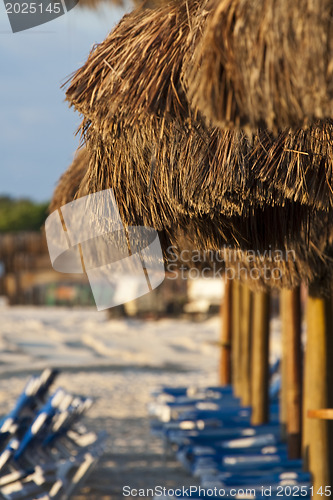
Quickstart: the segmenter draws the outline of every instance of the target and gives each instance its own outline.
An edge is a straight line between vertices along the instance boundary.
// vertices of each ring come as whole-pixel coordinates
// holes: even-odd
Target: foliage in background
[[[8,196],[0,196],[0,232],[21,231],[38,231],[44,223],[47,216],[48,202],[41,203],[37,203],[27,199],[14,199]]]

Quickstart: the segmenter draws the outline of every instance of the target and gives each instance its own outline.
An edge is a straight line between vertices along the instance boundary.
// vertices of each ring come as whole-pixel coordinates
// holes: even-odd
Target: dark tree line
[[[38,231],[44,223],[47,216],[48,202],[38,203],[39,202],[34,202],[28,199],[15,199],[8,196],[0,196],[0,232],[23,231]]]

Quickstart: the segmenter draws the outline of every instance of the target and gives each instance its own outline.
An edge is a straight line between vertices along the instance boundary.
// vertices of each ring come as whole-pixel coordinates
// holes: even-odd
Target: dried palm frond
[[[179,212],[196,215],[218,211],[226,215],[247,213],[253,203],[259,202],[259,198],[265,199],[265,189],[260,189],[261,181],[255,181],[248,166],[247,156],[251,150],[245,136],[239,133],[212,131],[208,130],[198,122],[190,128],[185,125],[170,122],[165,124],[163,138],[159,137],[155,127],[147,120],[132,126],[124,126],[120,121],[115,121],[107,136],[100,134],[98,129],[91,127],[86,131],[86,142],[91,158],[89,170],[83,185],[87,184],[88,190],[99,191],[111,185],[117,190],[134,193],[140,210],[145,210],[145,206],[155,203],[155,218],[160,219],[160,225],[175,221]]]
[[[125,16],[105,40],[94,48],[84,65],[76,73],[72,79],[66,93],[67,100],[87,118],[91,120],[107,133],[109,124],[115,116],[129,125],[148,112],[151,118],[172,116],[182,121],[190,118],[190,110],[180,80],[183,57],[187,49],[187,38],[191,30],[191,20],[200,6],[196,0],[173,2],[155,10],[147,9],[137,9]]]
[[[297,240],[286,239],[285,243],[273,244],[258,248],[253,241],[249,240],[246,245],[242,244],[227,244],[218,231],[220,221],[216,221],[216,231],[212,233],[211,226],[207,228],[207,221],[191,220],[185,230],[183,226],[179,229],[175,245],[165,254],[172,256],[172,265],[182,266],[187,269],[198,268],[208,276],[211,268],[211,275],[220,276],[224,274],[228,280],[236,278],[249,283],[251,289],[263,289],[289,287],[297,286],[301,283],[311,284],[323,293],[328,292],[333,276],[333,246],[332,215],[325,212],[312,212],[308,219],[308,225],[304,231],[299,231]],[[250,221],[242,219],[242,223],[250,226]],[[275,241],[269,236],[270,242]],[[257,221],[257,215],[253,220]]]
[[[96,192],[112,186],[117,192],[124,192],[129,202],[129,212],[143,214],[151,209],[148,218],[160,229],[174,224],[180,213],[195,217],[206,215],[210,217],[220,214],[221,218],[236,216],[249,217],[255,212],[258,217],[257,229],[261,223],[260,210],[266,213],[272,213],[269,207],[288,205],[288,220],[296,215],[295,224],[300,218],[298,205],[304,205],[304,214],[311,207],[320,210],[330,210],[333,204],[332,151],[333,143],[331,137],[333,130],[331,123],[319,124],[305,132],[301,130],[295,135],[286,132],[277,139],[261,131],[252,146],[241,132],[222,132],[217,129],[209,130],[198,122],[196,127],[189,128],[171,122],[165,125],[162,140],[158,136],[156,130],[149,122],[130,127],[116,121],[105,139],[95,128],[90,127],[86,138],[91,160],[83,186],[89,192]],[[291,200],[299,203],[292,214],[290,207]],[[287,211],[282,207],[281,220]],[[279,223],[283,235],[285,230],[283,224]],[[291,231],[295,238],[298,231]]]
[[[301,127],[317,119],[331,118],[333,114],[333,52],[332,31],[333,27],[332,4],[330,0],[318,2],[298,0],[293,2],[264,0],[254,2],[250,0],[212,0],[207,11],[201,17],[188,61],[185,79],[188,83],[190,100],[215,125],[224,127],[237,126],[249,126],[252,130],[266,125],[272,131],[290,127]]]
[[[276,138],[262,131],[256,131],[253,148],[242,131],[226,131],[207,127],[198,114],[190,111],[181,76],[188,49],[202,24],[201,18],[206,16],[205,6],[192,1],[172,4],[153,11],[136,10],[124,18],[106,40],[93,51],[85,64],[74,76],[67,91],[67,98],[85,117],[83,131],[87,131],[95,156],[103,157],[103,166],[98,162],[98,169],[111,170],[117,175],[112,162],[107,168],[107,157],[113,158],[123,165],[126,156],[129,180],[131,174],[130,163],[136,166],[135,176],[140,178],[138,193],[148,192],[155,178],[155,188],[173,204],[201,214],[219,210],[226,215],[247,214],[252,205],[283,204],[285,199],[298,201],[322,209],[332,205],[331,122],[316,125],[307,131],[285,132]],[[97,147],[102,147],[103,152],[96,152]],[[117,146],[119,150],[116,158],[114,151]]]
[[[228,273],[231,269],[243,280],[252,279],[251,286],[256,288],[271,287],[295,286],[301,282],[314,282],[327,283],[331,275],[332,259],[329,253],[332,247],[331,236],[331,214],[326,212],[318,212],[298,203],[285,202],[285,206],[267,207],[263,209],[252,207],[252,215],[227,217],[219,212],[204,215],[194,214],[180,208],[174,211],[174,218],[166,216],[163,220],[159,209],[167,198],[158,199],[154,196],[149,196],[145,199],[135,191],[134,187],[138,187],[141,178],[130,177],[124,180],[124,172],[118,169],[115,177],[105,175],[105,171],[99,170],[101,184],[96,184],[97,178],[89,171],[89,156],[86,150],[82,150],[62,178],[56,191],[57,199],[52,202],[54,209],[58,208],[72,200],[74,196],[78,197],[109,188],[113,189],[120,215],[125,226],[149,226],[159,230],[159,235],[165,258],[168,263],[170,247],[176,248],[181,251],[190,248],[192,252],[211,252],[222,255],[222,261],[214,262],[212,272],[216,274],[216,264]],[[74,167],[79,170],[79,176],[69,190],[69,182],[63,182],[66,178],[74,180],[69,174]],[[201,269],[206,269],[210,262],[197,260],[191,266]],[[274,257],[279,252],[278,262]],[[92,157],[93,166],[96,160]],[[77,185],[81,177],[81,185]],[[177,265],[182,264],[180,259]]]
[[[49,214],[60,208],[74,199],[80,184],[89,167],[89,156],[86,149],[82,147],[76,154],[72,163],[61,177],[55,189],[49,208]]]
[[[248,161],[251,166],[251,175],[262,182],[266,191],[266,203],[272,204],[277,203],[283,203],[284,198],[319,209],[329,210],[333,208],[333,120],[317,122],[305,130],[300,128],[293,133],[290,129],[282,133],[276,138],[266,132],[262,132],[256,137],[253,150]]]
[[[91,158],[93,169],[89,169],[79,188],[77,195],[81,196],[109,188],[113,189],[121,217],[126,227],[135,225],[155,227],[163,237],[163,248],[166,253],[170,245],[175,244],[181,247],[183,241],[178,234],[182,234],[192,249],[222,251],[226,248],[237,249],[245,256],[255,250],[265,255],[269,248],[279,249],[285,256],[291,251],[295,251],[295,259],[290,263],[286,263],[282,257],[278,267],[283,275],[280,280],[272,280],[271,286],[281,286],[295,284],[306,279],[312,281],[320,271],[326,258],[322,250],[316,251],[318,237],[327,245],[331,223],[330,212],[320,212],[299,203],[285,201],[283,206],[267,206],[260,208],[253,205],[247,215],[237,216],[228,216],[218,211],[207,214],[201,214],[197,211],[186,208],[180,204],[176,207],[166,195],[166,188],[154,189],[149,196],[139,184],[146,179],[140,177],[140,170],[132,164],[127,168],[121,164],[121,155],[117,152],[107,151],[101,154],[100,161],[106,160],[106,166],[97,162],[93,154]],[[255,267],[267,265],[265,257],[254,260]],[[253,261],[245,262],[247,269],[251,270]],[[162,178],[166,183],[170,180],[164,171]],[[114,169],[110,169],[110,161],[114,161]],[[100,152],[100,148],[95,149]]]

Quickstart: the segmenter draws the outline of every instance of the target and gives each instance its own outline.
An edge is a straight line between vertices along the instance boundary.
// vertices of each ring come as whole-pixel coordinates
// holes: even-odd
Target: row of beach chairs
[[[11,412],[3,418],[0,424],[0,498],[8,500],[64,500],[70,498],[82,485],[102,454],[106,435],[89,432],[81,422],[82,417],[92,404],[91,399],[71,395],[59,388],[53,392],[49,391],[58,374],[57,370],[45,370],[39,377],[31,377]]]
[[[166,457],[171,450],[185,469],[199,480],[201,490],[193,488],[194,492],[189,494],[193,498],[217,498],[221,496],[239,498],[263,498],[268,496],[275,500],[296,496],[306,499],[311,497],[311,476],[302,469],[302,460],[288,460],[286,443],[281,439],[281,429],[279,423],[279,393],[280,387],[279,362],[271,368],[270,399],[270,419],[268,424],[260,426],[251,426],[251,408],[242,407],[239,400],[233,395],[231,387],[209,387],[202,389],[164,387],[154,393],[154,399],[149,407],[152,433],[163,439]],[[183,497],[179,489],[178,499]]]

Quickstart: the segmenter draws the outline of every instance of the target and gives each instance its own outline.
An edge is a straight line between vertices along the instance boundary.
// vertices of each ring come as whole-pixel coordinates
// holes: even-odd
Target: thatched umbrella
[[[283,248],[302,238],[307,242],[310,216],[307,207],[302,204],[311,202],[317,208],[327,208],[313,193],[316,189],[306,191],[307,183],[301,174],[304,169],[308,173],[321,143],[311,137],[318,134],[316,128],[309,139],[301,141],[287,133],[276,141],[266,133],[259,132],[252,146],[243,133],[207,128],[199,116],[190,110],[180,76],[188,39],[191,39],[192,19],[198,11],[197,4],[176,4],[146,13],[138,10],[126,16],[104,42],[95,48],[82,68],[75,74],[67,91],[67,98],[85,117],[82,128],[92,160],[79,193],[85,194],[110,187],[114,188],[118,203],[123,206],[130,224],[136,223],[133,219],[135,213],[143,224],[151,224],[161,231],[166,226],[181,225],[180,214],[186,231],[191,217],[198,225],[199,240],[218,239],[218,244],[231,244],[245,249],[258,248],[264,250],[270,244]],[[299,140],[301,150],[307,146],[308,154],[294,153],[293,162],[287,161]],[[283,183],[289,187],[288,196],[300,204],[289,204],[283,194],[287,190]],[[313,186],[320,185],[319,176],[314,165]],[[229,237],[221,238],[232,221],[234,227]],[[274,166],[279,173],[276,180],[270,173]],[[301,178],[293,192],[290,186]],[[323,183],[322,191],[328,193],[327,185]],[[125,194],[127,199],[119,200]]]
[[[332,118],[332,89],[331,85],[332,61],[331,27],[332,19],[330,2],[297,2],[287,6],[276,2],[219,1],[211,4],[212,10],[207,19],[201,19],[205,23],[204,34],[185,73],[189,88],[188,94],[193,105],[198,107],[213,124],[221,126],[245,126],[252,131],[258,126],[267,125],[276,135],[281,128],[307,126],[316,119]],[[276,197],[276,188],[284,197],[330,210],[332,186],[330,122],[323,123],[317,122],[314,136],[317,146],[310,152],[305,144],[310,131],[298,130],[290,144],[283,144],[284,138],[273,147],[272,162],[267,154],[268,147],[262,156],[268,160],[266,175],[264,164],[258,161],[259,179],[270,179]],[[324,283],[318,282],[315,290],[311,287],[308,309],[308,336],[306,382],[305,417],[307,409],[331,403],[327,392],[330,382],[329,358],[333,354],[328,337],[331,326],[332,303],[317,296],[322,289]],[[310,467],[314,473],[315,485],[330,484],[329,475],[330,462],[327,450],[328,430],[322,423],[311,423],[305,418],[304,450],[310,449]],[[321,273],[330,275],[332,243],[328,242],[326,262],[318,260],[313,267],[316,271],[321,267]],[[296,325],[293,331],[299,334],[300,327]],[[321,377],[319,366],[326,372]],[[330,231],[331,223],[328,219],[327,224]],[[319,223],[317,234],[322,231]],[[300,315],[294,310],[294,318]]]
[[[332,88],[331,84],[332,62],[331,25],[332,19],[330,2],[297,2],[287,6],[280,2],[215,1],[211,3],[211,13],[202,15],[200,30],[197,36],[200,40],[185,71],[192,105],[197,106],[213,124],[221,126],[245,126],[252,131],[258,126],[268,126],[277,136],[279,128],[307,126],[316,119],[332,118]],[[332,186],[330,122],[324,123],[318,122],[311,133],[307,130],[298,130],[289,144],[284,142],[285,132],[273,147],[270,161],[267,148],[263,151],[264,162],[257,162],[259,176],[261,180],[269,179],[274,190],[273,200],[278,189],[284,197],[330,210]],[[308,309],[308,335],[305,416],[308,408],[329,404],[327,379],[329,379],[328,359],[332,354],[329,339],[332,306],[329,301],[317,297],[324,285],[320,279],[315,288],[311,287]],[[330,483],[328,475],[330,464],[324,443],[327,438],[327,429],[322,423],[309,423],[305,417],[305,451],[310,446],[310,465],[315,474],[315,485]],[[322,270],[319,274],[330,276],[332,247],[330,241],[326,246],[328,257],[325,262],[318,260],[312,268],[318,271],[318,265]],[[287,337],[294,336],[294,362],[298,356],[297,349],[300,326],[294,324]],[[289,317],[299,322],[300,318],[296,308],[290,308]],[[294,380],[299,368],[295,366],[291,369],[289,380]],[[309,137],[311,143],[313,136],[318,146],[308,151]],[[319,365],[326,369],[325,377],[320,376]],[[331,277],[324,286],[328,291]],[[264,165],[268,157],[267,172]],[[330,231],[331,223],[328,219],[327,224]],[[319,322],[322,328],[314,327]],[[319,224],[317,234],[322,231]]]
[[[172,246],[173,255],[177,248],[181,253],[177,263],[179,267],[189,265],[185,262],[182,262],[181,255],[182,250],[186,249],[205,252],[215,250],[211,259],[200,257],[199,262],[193,260],[188,267],[201,267],[207,276],[207,269],[212,268],[212,273],[216,275],[218,270],[223,270],[226,264],[228,269],[232,268],[246,281],[254,284],[255,288],[266,287],[274,282],[266,273],[271,269],[280,271],[275,281],[275,286],[281,286],[286,282],[289,286],[294,279],[299,280],[300,276],[296,266],[300,264],[300,257],[290,259],[286,262],[282,257],[276,263],[274,259],[274,251],[270,252],[273,257],[254,256],[242,251],[227,247],[223,250],[224,243],[230,239],[222,229],[220,217],[215,221],[207,217],[188,218],[183,215],[183,219],[179,218],[176,225],[169,222],[168,226],[164,221],[164,228],[160,235],[165,252],[166,261],[170,256],[168,249]],[[83,149],[60,181],[55,193],[55,198],[52,203],[52,207],[59,208],[70,201],[75,197],[95,192],[96,188],[94,184],[90,185],[89,180],[91,176],[89,169],[89,162],[90,158],[87,150]],[[123,196],[118,199],[118,205],[124,221],[130,225],[147,223],[147,214],[143,221],[138,212],[135,195],[129,190],[125,200]],[[247,227],[255,233],[253,224],[247,220],[240,219],[236,224],[243,234],[247,231]],[[309,264],[305,269],[305,260],[303,255],[301,270],[305,279],[312,268]],[[267,407],[267,400],[259,400],[257,405],[259,409]],[[114,183],[106,178],[107,183],[98,187],[101,188],[114,187]],[[267,418],[267,414],[260,411],[257,418]],[[247,371],[246,365],[249,358],[245,356],[243,365]],[[258,382],[265,378],[265,372],[262,372]],[[148,209],[148,223],[151,223],[151,216]],[[237,268],[240,264],[242,269],[241,274]],[[243,246],[249,243],[243,238]],[[118,186],[119,192],[123,192],[120,185]],[[258,223],[258,217],[254,217],[254,221]],[[239,363],[234,363],[234,367],[238,367]],[[233,244],[240,243],[234,239]],[[243,395],[248,393],[244,388]],[[249,377],[243,377],[246,382]],[[259,367],[258,361],[254,364]],[[272,215],[268,220],[272,221]],[[255,275],[251,274],[254,269]],[[88,178],[84,178],[85,173]],[[103,255],[98,256],[103,259]],[[218,265],[218,269],[213,266]],[[245,335],[245,340],[249,337]],[[133,210],[128,209],[132,206]]]
[[[259,130],[250,141],[242,131],[226,131],[207,126],[201,116],[188,102],[184,62],[194,35],[194,23],[202,8],[195,3],[179,3],[144,13],[138,10],[125,17],[108,38],[91,53],[86,64],[74,76],[67,93],[68,100],[84,115],[82,129],[89,154],[89,167],[76,195],[80,196],[113,187],[123,223],[130,225],[149,225],[168,235],[168,243],[182,231],[191,248],[221,249],[226,244],[247,253],[253,249],[263,252],[269,248],[295,251],[296,259],[290,263],[283,259],[279,267],[290,274],[281,284],[291,286],[305,280],[312,281],[330,277],[331,257],[331,203],[330,122],[314,125],[307,131],[299,130],[293,133],[288,129],[277,138]],[[263,348],[267,349],[267,297],[256,303],[266,326],[258,337]],[[261,269],[267,258],[255,257],[254,264]],[[241,253],[239,261],[249,263],[248,254]],[[262,372],[256,379],[263,381]],[[318,167],[317,157],[322,159]]]
[[[329,210],[331,206],[331,123],[313,125],[307,132],[300,130],[293,134],[288,130],[276,139],[266,132],[258,131],[251,144],[244,133],[207,128],[196,111],[190,109],[182,79],[184,59],[196,33],[196,16],[201,16],[203,5],[184,3],[173,4],[154,11],[135,11],[125,17],[103,43],[96,47],[83,67],[75,74],[67,91],[67,98],[85,117],[82,128],[91,157],[89,169],[79,191],[80,196],[112,186],[126,223],[152,225],[159,230],[181,227],[195,237],[195,244],[204,241],[207,246],[220,247],[227,244],[246,250],[254,248],[264,251],[270,246],[285,249],[299,247],[298,256],[301,265],[307,260],[311,263],[305,273],[302,265],[294,266],[301,281],[309,272],[311,280],[319,274],[311,270],[316,260],[320,265],[326,259],[323,247],[316,236],[316,221],[327,221],[330,216],[319,211],[317,219],[312,209]],[[326,239],[325,233],[320,230],[320,239]]]
[[[253,129],[265,125],[271,130],[303,126],[317,119],[331,118],[333,114],[333,88],[331,83],[333,67],[333,48],[331,39],[332,21],[331,1],[314,2],[310,0],[294,2],[263,0],[254,3],[249,0],[213,0],[202,14],[197,26],[196,41],[192,51],[187,72],[191,101],[214,123],[221,126],[249,126]]]

